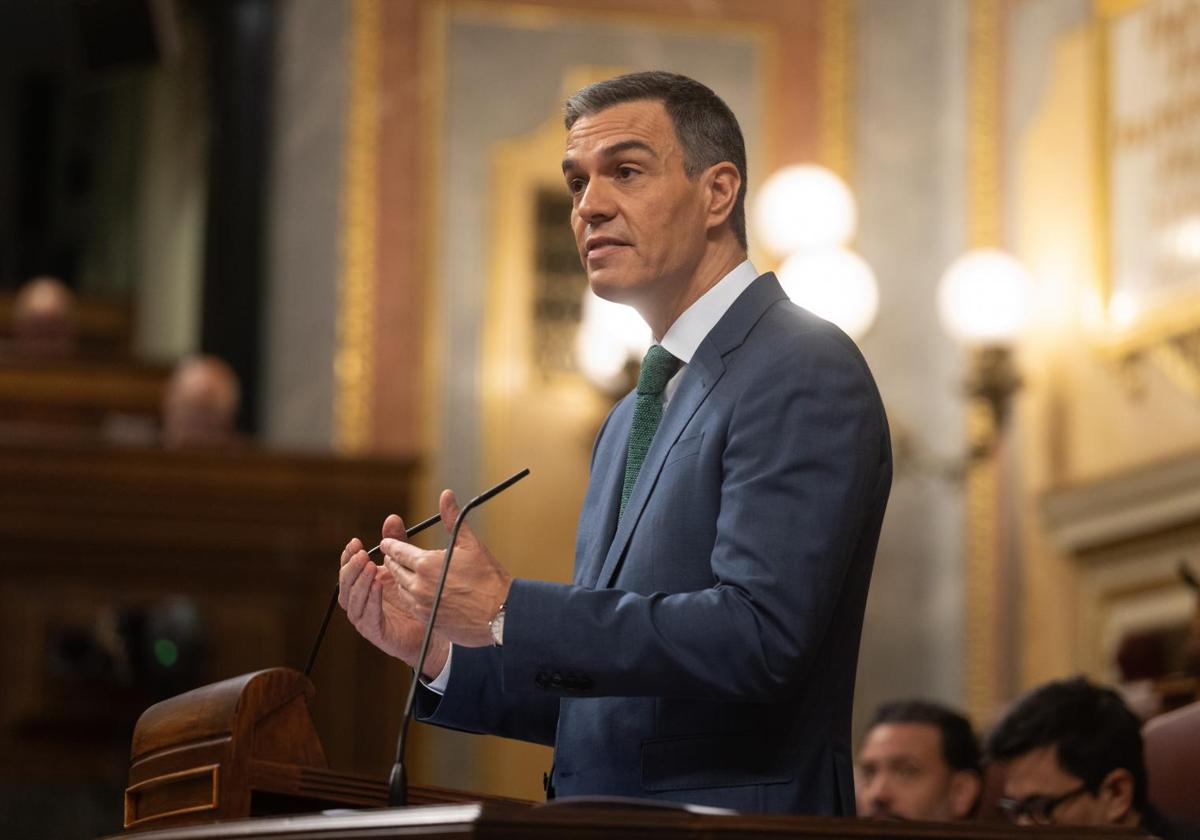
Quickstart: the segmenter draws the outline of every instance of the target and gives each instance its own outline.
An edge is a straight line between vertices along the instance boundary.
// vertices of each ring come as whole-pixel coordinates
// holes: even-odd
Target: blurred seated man
[[[226,362],[214,356],[199,355],[186,358],[177,364],[166,386],[163,403],[163,445],[172,448],[223,446],[238,442],[235,423],[240,401],[240,387],[236,374]]]
[[[66,358],[76,350],[76,328],[75,297],[72,291],[58,279],[41,275],[29,281],[19,289],[13,302],[12,349],[16,355],[29,358]]]
[[[982,787],[979,744],[968,720],[951,709],[934,703],[916,700],[906,700],[886,704],[879,708],[869,726],[858,755],[856,778],[857,809],[860,816],[873,818],[940,821],[965,820],[974,812]]]
[[[1083,676],[1044,684],[1021,698],[995,728],[987,742],[989,758],[1000,763],[1005,772],[1004,797],[999,804],[1010,820],[1023,825],[1071,825],[1135,827],[1167,840],[1198,837],[1194,829],[1169,823],[1149,805],[1140,722],[1114,690],[1090,684]]]

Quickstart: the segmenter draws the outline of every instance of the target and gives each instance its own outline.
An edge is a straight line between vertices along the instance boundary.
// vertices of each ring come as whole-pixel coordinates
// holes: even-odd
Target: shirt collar
[[[749,260],[745,260],[726,275],[682,313],[670,327],[660,342],[662,346],[683,363],[688,364],[703,340],[747,287],[760,275]]]

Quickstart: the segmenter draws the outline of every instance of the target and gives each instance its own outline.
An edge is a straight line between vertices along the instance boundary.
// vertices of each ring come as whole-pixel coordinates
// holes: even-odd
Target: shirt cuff
[[[446,661],[440,673],[431,681],[427,681],[422,678],[422,683],[430,690],[440,695],[444,695],[449,681],[451,664],[454,646],[452,644],[448,651]]]

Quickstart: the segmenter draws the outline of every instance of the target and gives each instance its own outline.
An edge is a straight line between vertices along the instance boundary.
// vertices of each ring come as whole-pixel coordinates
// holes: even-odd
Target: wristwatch
[[[503,642],[505,613],[505,604],[502,604],[494,617],[489,622],[489,627],[493,641],[494,646],[502,646]]]

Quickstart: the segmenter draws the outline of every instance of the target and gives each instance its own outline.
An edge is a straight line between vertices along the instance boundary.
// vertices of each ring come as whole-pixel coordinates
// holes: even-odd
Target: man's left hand
[[[488,549],[474,534],[466,522],[460,528],[437,617],[436,628],[454,643],[468,647],[480,647],[493,644],[490,623],[506,600],[513,577],[497,562]],[[383,539],[381,547],[388,568],[409,600],[412,612],[427,622],[444,562],[445,551],[425,551],[401,540]],[[440,498],[440,516],[449,533],[461,509],[453,492],[445,489]]]

